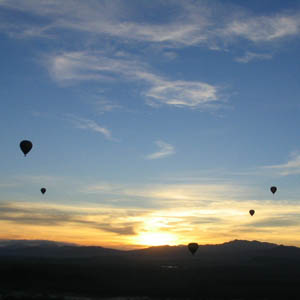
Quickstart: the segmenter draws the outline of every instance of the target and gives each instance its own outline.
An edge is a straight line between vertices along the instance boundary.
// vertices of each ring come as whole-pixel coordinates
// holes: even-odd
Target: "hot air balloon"
[[[24,140],[20,142],[20,147],[22,151],[24,154],[25,157],[26,155],[32,148],[32,142],[27,140]]]
[[[253,216],[255,212],[255,210],[251,209],[253,210],[249,210],[250,215]]]
[[[41,188],[40,190],[43,195],[46,191],[46,188]]]
[[[191,255],[194,255],[198,248],[199,247],[197,243],[189,243],[188,246],[189,251],[193,254]]]
[[[277,187],[276,186],[272,186],[270,189],[273,194],[275,194],[276,190],[277,192]]]

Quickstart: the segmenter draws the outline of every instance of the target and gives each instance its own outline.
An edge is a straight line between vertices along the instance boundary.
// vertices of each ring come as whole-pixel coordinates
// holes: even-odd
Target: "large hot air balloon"
[[[277,187],[276,186],[272,186],[270,189],[273,194],[275,194],[276,190],[277,192]]]
[[[199,247],[197,243],[189,243],[188,246],[189,251],[193,254],[191,255],[194,255],[198,248]]]
[[[46,188],[41,188],[40,190],[43,195],[46,191]]]
[[[250,215],[253,216],[255,212],[255,210],[251,209],[253,210],[249,210]]]
[[[24,140],[20,142],[20,147],[22,151],[24,154],[25,157],[26,155],[32,148],[32,142],[27,140]]]

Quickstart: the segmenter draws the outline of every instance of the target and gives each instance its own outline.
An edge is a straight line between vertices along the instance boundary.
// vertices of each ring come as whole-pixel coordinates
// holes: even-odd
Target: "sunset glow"
[[[177,237],[173,234],[162,232],[151,232],[147,233],[140,233],[136,239],[136,243],[141,245],[150,246],[170,245],[174,245],[178,244]]]
[[[261,240],[300,246],[300,165],[299,112],[300,6],[294,1],[265,1],[260,10],[260,1],[208,1],[178,0],[167,1],[51,0],[0,0],[1,79],[0,136],[0,239],[43,239],[122,249],[130,249],[148,246],[187,244],[191,242],[206,243],[220,243],[235,239]],[[20,142],[26,140],[31,141],[32,146],[25,157]],[[271,193],[270,186],[277,186],[276,194]],[[255,215],[248,214],[253,208]]]

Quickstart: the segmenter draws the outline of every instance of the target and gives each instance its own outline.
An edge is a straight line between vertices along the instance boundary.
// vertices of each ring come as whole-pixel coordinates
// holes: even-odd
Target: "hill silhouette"
[[[158,296],[191,297],[199,299],[221,299],[225,295],[242,299],[289,299],[288,295],[292,295],[298,291],[300,283],[300,248],[256,241],[236,240],[216,245],[200,245],[198,250],[194,256],[188,251],[187,246],[160,246],[126,251],[96,247],[86,247],[74,245],[69,245],[48,241],[19,241],[0,243],[0,296],[2,291],[21,291],[25,293],[35,293],[66,294],[88,296]]]
[[[78,258],[85,257],[100,257],[105,256],[133,258],[158,259],[184,259],[191,256],[186,245],[172,246],[154,246],[137,250],[120,250],[112,249],[96,246],[81,246],[51,241],[12,240],[10,241],[0,242],[0,256],[35,257],[55,257],[59,258],[70,257]],[[225,243],[213,245],[199,245],[198,250],[194,256],[195,259],[216,259],[220,261],[236,260],[245,258],[248,259],[259,255],[286,256],[291,254],[294,256],[300,255],[300,248],[283,246],[270,243],[255,241],[236,240]]]

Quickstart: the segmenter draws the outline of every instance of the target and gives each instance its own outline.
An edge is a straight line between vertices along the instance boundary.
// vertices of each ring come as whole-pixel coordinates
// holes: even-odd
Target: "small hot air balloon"
[[[46,191],[46,188],[41,188],[40,190],[43,195]]]
[[[253,210],[249,210],[250,215],[253,216],[255,212],[255,210],[251,209]]]
[[[24,154],[25,157],[26,155],[32,148],[32,142],[27,140],[24,140],[20,142],[20,147],[22,151]]]
[[[198,248],[199,247],[197,243],[189,243],[188,246],[189,251],[193,254],[191,255],[194,255]]]
[[[277,187],[276,186],[272,186],[270,189],[273,194],[275,194],[276,190],[277,192]]]

